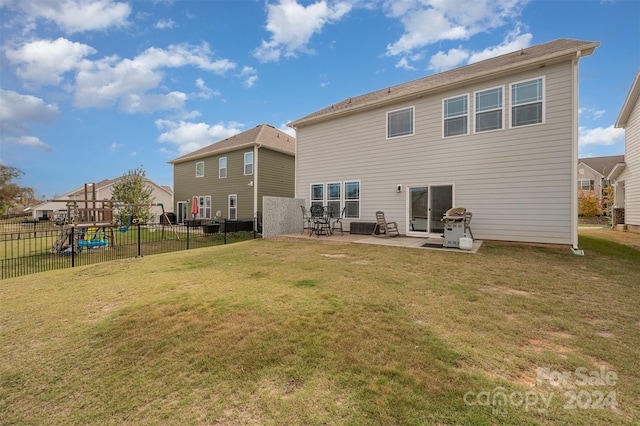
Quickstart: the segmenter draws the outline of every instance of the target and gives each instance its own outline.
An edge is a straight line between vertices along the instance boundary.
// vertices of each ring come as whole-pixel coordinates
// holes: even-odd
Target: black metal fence
[[[57,269],[67,268],[114,260],[231,243],[259,237],[258,224],[254,218],[248,220],[192,223],[188,222],[183,225],[157,224],[137,224],[121,227],[84,227],[58,226],[46,221],[33,221],[0,224],[0,278],[4,279]]]

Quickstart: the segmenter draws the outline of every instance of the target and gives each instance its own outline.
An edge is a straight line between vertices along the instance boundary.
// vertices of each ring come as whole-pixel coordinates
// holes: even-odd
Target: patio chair
[[[335,230],[339,229],[341,233],[342,236],[343,234],[343,228],[342,219],[344,218],[346,210],[345,206],[341,211],[340,215],[335,219],[332,222],[332,227],[331,225],[332,234]]]
[[[308,209],[304,206],[300,206],[302,211],[303,221],[303,231],[300,233],[304,233],[306,229],[311,230],[313,229],[313,220],[311,214]]]
[[[372,235],[375,236],[383,236],[387,237],[392,236],[399,236],[399,231],[397,226],[397,222],[387,222],[385,218],[384,212],[380,211],[376,211],[376,223],[373,230]]]
[[[331,235],[331,229],[330,222],[327,210],[323,207],[319,205],[312,205],[310,209],[312,219],[314,227],[311,233],[315,232],[318,237],[321,233],[328,236]]]

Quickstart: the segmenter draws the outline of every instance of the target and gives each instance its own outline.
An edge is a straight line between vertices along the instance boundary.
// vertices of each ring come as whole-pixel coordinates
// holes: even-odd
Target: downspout
[[[572,252],[577,255],[584,255],[584,252],[578,248],[578,188],[575,180],[578,174],[577,167],[579,153],[578,150],[578,142],[579,116],[578,112],[579,104],[579,87],[578,64],[582,51],[578,50],[572,62],[573,83],[572,116],[572,161],[570,182],[572,182],[571,187],[571,195],[572,199],[571,208],[571,236]]]
[[[258,208],[258,163],[259,165],[258,156],[258,151],[260,147],[261,149],[262,144],[254,145],[254,168],[253,173],[254,171],[253,180],[253,215],[254,219],[257,218]]]

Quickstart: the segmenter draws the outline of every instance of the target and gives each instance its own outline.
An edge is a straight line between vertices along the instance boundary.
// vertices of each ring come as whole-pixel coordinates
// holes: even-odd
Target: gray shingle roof
[[[617,155],[613,156],[594,157],[586,158],[579,158],[578,163],[582,162],[583,163],[592,168],[592,169],[606,177],[610,172],[616,164],[624,162],[624,155]]]
[[[282,152],[294,155],[296,138],[268,124],[261,124],[251,129],[204,147],[200,149],[170,161],[169,164],[174,164],[214,155],[221,153],[243,148],[257,144]]]
[[[289,126],[294,128],[333,117],[347,114],[372,107],[425,95],[452,88],[458,85],[466,84],[515,72],[536,67],[544,64],[549,65],[558,61],[568,60],[571,56],[575,56],[577,52],[581,52],[581,56],[588,56],[599,46],[600,42],[595,42],[567,39],[560,39],[541,44],[465,66],[405,83],[355,97],[349,98],[289,123]]]

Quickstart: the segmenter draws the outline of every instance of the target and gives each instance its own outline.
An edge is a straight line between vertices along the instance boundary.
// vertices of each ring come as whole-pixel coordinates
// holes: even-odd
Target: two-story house
[[[267,124],[262,124],[253,128],[170,161],[173,166],[175,203],[177,221],[181,223],[193,217],[191,212],[196,210],[195,219],[217,219],[239,220],[260,217],[262,209],[262,196],[293,197],[294,193],[296,138]],[[198,203],[198,208],[193,210],[193,200]]]
[[[291,122],[289,126],[297,130],[296,175],[296,198],[305,199],[306,204],[335,202],[346,208],[345,227],[352,221],[373,221],[377,210],[384,211],[388,221],[398,221],[400,232],[410,236],[425,236],[442,233],[442,214],[451,207],[464,207],[473,214],[474,238],[485,239],[565,244],[577,248],[578,80],[578,61],[592,54],[600,43],[567,39],[560,39],[363,95],[349,98]]]
[[[618,164],[609,174],[608,178],[613,182],[615,190],[615,206],[624,210],[624,223],[629,230],[640,231],[640,101],[640,69],[636,75],[618,118],[615,127],[625,129],[625,148],[624,163]]]

